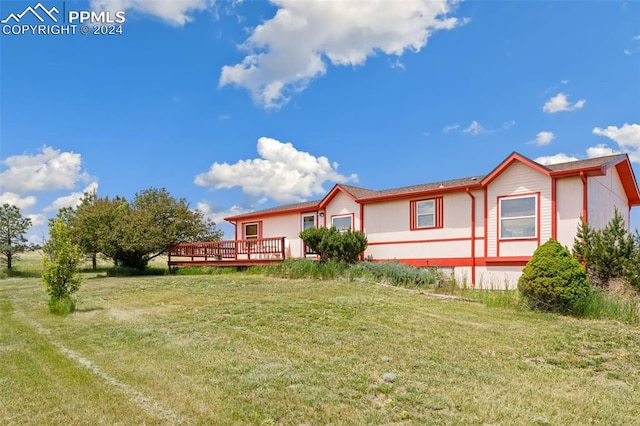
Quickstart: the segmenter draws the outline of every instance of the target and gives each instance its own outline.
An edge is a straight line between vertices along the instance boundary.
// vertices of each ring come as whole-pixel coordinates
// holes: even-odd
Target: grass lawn
[[[486,307],[482,304],[431,298],[415,292],[356,282],[286,280],[253,275],[171,276],[106,278],[87,273],[78,296],[78,311],[64,319],[47,313],[46,295],[38,278],[7,278],[0,281],[0,424],[447,424],[637,424],[640,414],[640,328],[611,321],[594,321]]]

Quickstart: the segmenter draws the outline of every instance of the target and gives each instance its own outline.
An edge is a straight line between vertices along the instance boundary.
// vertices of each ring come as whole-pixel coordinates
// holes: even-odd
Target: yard
[[[64,319],[48,313],[41,281],[34,277],[0,279],[0,424],[266,424],[633,424],[640,418],[640,328],[611,321],[591,321],[553,315],[488,308],[482,304],[434,298],[415,292],[363,282],[288,280],[239,273],[207,276],[105,277],[87,272],[78,296],[78,311]]]

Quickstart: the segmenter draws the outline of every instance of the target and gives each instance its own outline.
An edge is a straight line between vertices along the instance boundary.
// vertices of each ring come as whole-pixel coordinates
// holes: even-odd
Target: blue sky
[[[40,241],[46,229],[44,222],[62,206],[75,204],[85,189],[96,188],[99,195],[132,197],[138,190],[162,186],[220,222],[223,217],[288,202],[320,198],[337,182],[382,189],[487,173],[514,150],[539,161],[589,157],[614,152],[628,152],[639,177],[640,155],[640,2],[449,1],[301,1],[297,0],[216,2],[205,0],[159,1],[97,0],[89,2],[42,1],[46,10],[126,12],[121,34],[12,35],[14,19],[0,36],[0,201],[18,205],[36,224],[30,232],[31,240]],[[1,20],[39,2],[0,2]],[[26,14],[19,24],[39,24],[32,15]],[[640,213],[634,212],[631,225],[640,227]]]

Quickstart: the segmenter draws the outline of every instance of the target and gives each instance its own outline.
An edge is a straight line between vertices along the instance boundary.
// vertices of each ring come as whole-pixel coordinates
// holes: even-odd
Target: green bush
[[[49,309],[51,313],[62,316],[65,316],[75,311],[76,304],[74,300],[69,296],[64,296],[58,299],[54,298],[50,298],[48,302]]]
[[[518,283],[518,289],[532,307],[537,309],[560,312],[568,312],[577,301],[589,294],[590,288],[585,272],[582,266],[571,254],[568,250],[555,240],[551,239],[537,249],[525,267]]]
[[[341,232],[334,227],[330,228],[310,228],[300,233],[300,237],[310,249],[318,254],[322,262],[334,261],[337,262],[356,263],[359,259],[360,255],[367,247],[367,239],[363,232],[348,230]]]

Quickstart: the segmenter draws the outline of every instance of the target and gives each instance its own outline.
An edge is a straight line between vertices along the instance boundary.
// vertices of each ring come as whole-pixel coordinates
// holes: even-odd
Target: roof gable
[[[510,155],[487,175],[486,175],[482,181],[482,185],[485,186],[487,185],[496,178],[514,163],[519,162],[539,172],[547,175],[551,175],[551,170],[547,167],[540,164],[516,152],[514,152]]]

